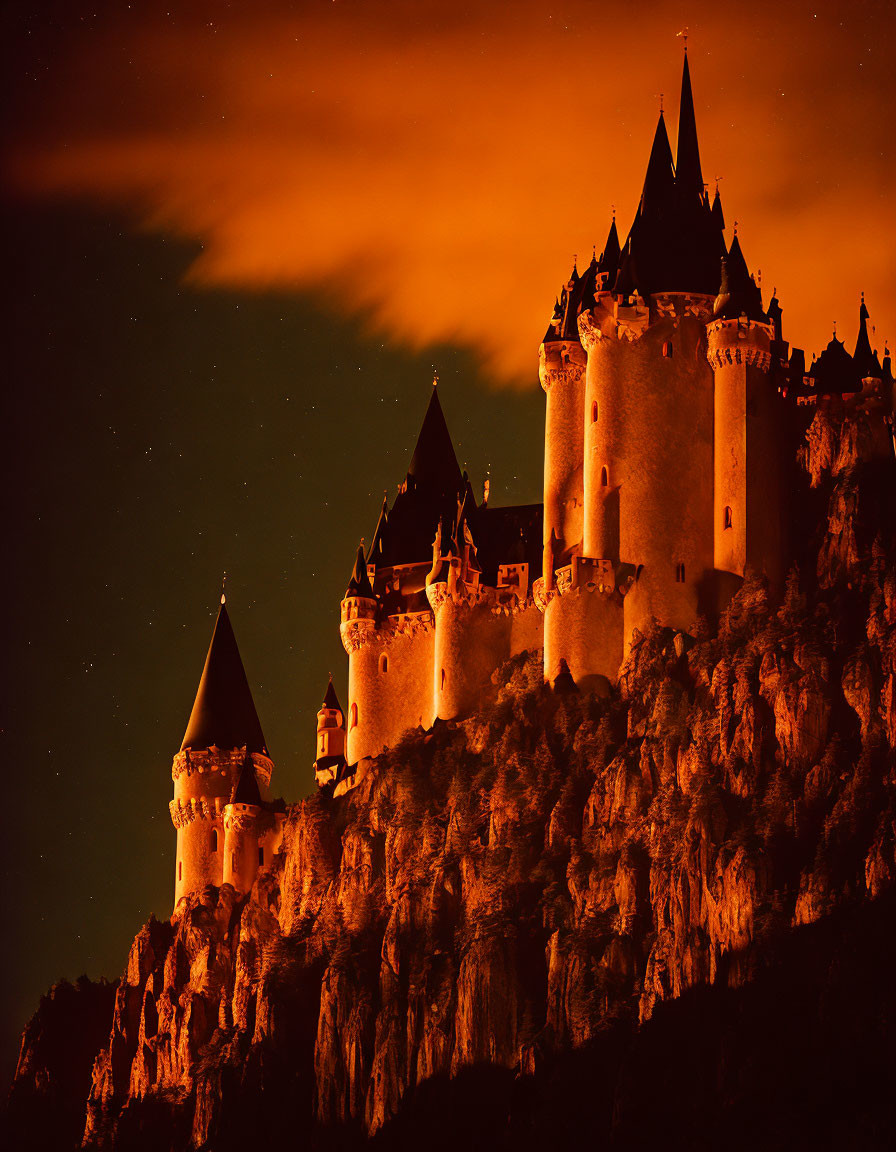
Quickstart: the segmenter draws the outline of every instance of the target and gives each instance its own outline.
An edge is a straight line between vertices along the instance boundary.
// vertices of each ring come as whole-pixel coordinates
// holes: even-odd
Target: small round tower
[[[260,799],[267,796],[273,769],[223,597],[193,708],[182,745],[173,762],[174,797],[169,808],[177,834],[175,877],[175,909],[182,898],[210,884],[218,886],[225,881],[225,810],[247,763],[251,763]]]
[[[247,756],[243,763],[239,777],[228,802],[223,811],[224,839],[223,864],[223,883],[230,884],[241,894],[250,891],[257,875],[259,867],[269,862],[264,859],[264,807],[252,758]]]
[[[317,714],[316,756],[314,761],[315,779],[319,786],[334,781],[341,766],[345,764],[345,750],[346,742],[345,719],[331,677],[321,708]]]

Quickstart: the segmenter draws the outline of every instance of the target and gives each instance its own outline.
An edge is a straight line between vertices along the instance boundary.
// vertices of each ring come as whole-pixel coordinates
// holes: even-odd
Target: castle
[[[434,386],[410,467],[390,507],[385,499],[369,550],[360,546],[341,608],[340,634],[348,657],[348,711],[344,714],[331,681],[318,718],[315,777],[338,796],[358,782],[374,758],[411,730],[471,715],[496,667],[520,652],[542,650],[546,683],[572,680],[580,689],[606,693],[633,645],[653,621],[686,633],[700,615],[716,616],[749,571],[765,574],[772,591],[781,589],[788,564],[786,440],[809,423],[815,405],[879,409],[880,453],[892,452],[893,379],[888,352],[881,363],[869,340],[864,298],[854,355],[835,337],[813,363],[782,339],[782,311],[774,296],[766,307],[735,235],[729,249],[718,189],[710,202],[701,168],[688,61],[685,53],[675,160],[661,111],[638,210],[623,246],[613,220],[603,252],[564,283],[539,352],[539,375],[546,397],[543,504],[496,508],[477,498],[467,474],[461,472]],[[189,724],[173,767],[172,817],[177,831],[175,902],[210,883],[247,891],[280,844],[285,806],[269,801],[272,766],[223,600]]]

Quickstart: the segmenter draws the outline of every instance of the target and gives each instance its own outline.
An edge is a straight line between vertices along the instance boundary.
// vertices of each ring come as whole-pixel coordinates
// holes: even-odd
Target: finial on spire
[[[683,29],[676,34],[676,38],[683,38],[684,44],[684,50],[687,54],[688,27],[686,25]]]
[[[226,571],[224,571],[222,579],[221,597],[220,600],[221,605],[224,605],[226,601],[226,582],[227,576]]]
[[[612,216],[612,220],[615,224],[616,217],[616,213],[615,204],[612,204],[611,207]]]
[[[660,104],[660,114],[663,115],[664,111],[664,95],[661,91],[661,93],[657,94]]]
[[[736,220],[735,219],[733,226],[733,230],[734,236],[737,236],[738,221]]]
[[[437,387],[438,383],[438,375],[437,371],[434,370],[433,379],[433,388]]]

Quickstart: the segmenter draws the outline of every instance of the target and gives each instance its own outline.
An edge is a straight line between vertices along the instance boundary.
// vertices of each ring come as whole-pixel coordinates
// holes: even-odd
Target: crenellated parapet
[[[589,592],[608,598],[617,593],[623,597],[637,578],[635,566],[607,559],[601,559],[575,555],[569,564],[555,571],[552,585],[548,586],[542,577],[533,584],[533,601],[543,613],[554,598],[573,592]]]
[[[247,755],[246,746],[228,750],[220,749],[214,746],[203,750],[184,749],[174,757],[172,765],[172,780],[176,783],[183,774],[188,779],[193,776],[205,777],[210,781],[226,781],[228,790],[239,775]],[[264,786],[269,786],[273,770],[273,763],[268,757],[260,753],[250,753],[256,772]]]
[[[577,384],[583,381],[588,359],[579,341],[547,341],[539,348],[539,379],[546,393],[556,386],[568,384]]]
[[[771,366],[771,344],[774,338],[773,325],[742,317],[735,319],[720,319],[710,322],[707,326],[708,347],[707,358],[714,371],[737,365],[746,365],[767,373]]]
[[[176,829],[181,829],[186,827],[196,820],[214,821],[221,818],[226,804],[226,796],[214,797],[192,797],[188,799],[174,799],[169,804],[169,810],[173,824]]]

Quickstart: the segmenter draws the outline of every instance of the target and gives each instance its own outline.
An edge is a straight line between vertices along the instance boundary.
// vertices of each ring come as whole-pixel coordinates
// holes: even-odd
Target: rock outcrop
[[[817,1011],[843,1043],[833,1062],[852,1051],[854,1019],[867,1021],[866,1040],[896,1007],[886,979],[873,983],[875,958],[892,949],[896,827],[896,547],[893,529],[894,459],[869,450],[860,429],[835,430],[819,413],[808,437],[805,490],[795,502],[806,536],[782,603],[773,603],[761,578],[748,578],[715,627],[698,620],[689,635],[653,627],[637,644],[609,698],[545,690],[538,661],[521,658],[502,669],[480,715],[409,735],[339,800],[323,792],[290,808],[281,853],[244,900],[228,887],[207,889],[171,924],[151,921],[135,939],[115,1000],[110,1039],[95,1061],[83,1140],[89,1148],[157,1147],[150,1134],[164,1132],[168,1148],[220,1149],[288,1140],[345,1147],[376,1133],[383,1148],[426,1139],[433,1146],[556,1147],[583,1137],[621,1149],[664,1135],[649,1128],[644,1100],[668,1099],[681,1128],[667,1146],[753,1148],[767,1139],[763,1074],[794,1077],[794,1109],[821,1091],[820,1081],[762,1046],[818,1042]],[[863,1103],[868,1148],[892,1136],[883,1113]],[[736,1127],[721,1141],[699,1126],[708,1113]],[[891,1055],[872,1066],[881,1086],[896,1087]],[[773,1092],[781,1132],[798,1122]],[[750,1126],[742,1126],[743,1091],[756,1096]],[[472,1109],[480,1119],[462,1136],[456,1126]]]

